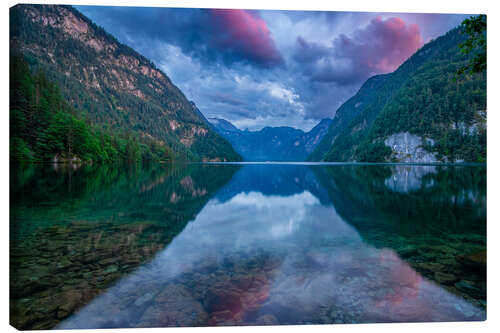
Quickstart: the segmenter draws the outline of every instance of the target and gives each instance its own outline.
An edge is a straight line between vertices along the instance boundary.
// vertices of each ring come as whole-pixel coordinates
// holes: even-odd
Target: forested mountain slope
[[[59,86],[47,79],[46,74],[42,71],[32,74],[27,63],[20,57],[13,56],[10,60],[10,159],[14,162],[52,161],[57,162],[70,160],[74,162],[104,162],[171,161],[175,158],[171,149],[148,137],[142,137],[129,133],[121,133],[97,128],[88,123],[82,115],[69,104],[61,94]]]
[[[171,151],[177,159],[198,160],[240,160],[241,158],[232,148],[230,144],[212,129],[198,110],[170,80],[166,75],[147,59],[127,46],[122,44],[72,7],[66,6],[38,5],[18,5],[10,9],[10,39],[11,53],[25,58],[33,72],[44,70],[48,79],[58,84],[64,98],[92,124],[103,130],[121,134],[126,133],[139,138],[153,141]]]
[[[455,28],[446,34],[426,44],[406,61],[393,73],[370,78],[355,96],[345,103],[337,112],[327,135],[309,159],[331,161],[358,161],[375,162],[388,161],[411,162],[454,162],[459,161],[484,162],[486,158],[486,73],[468,74],[457,76],[457,70],[469,61],[470,57],[460,52],[459,45],[467,39],[462,28]]]
[[[326,134],[314,150],[306,159],[310,161],[317,161],[322,160],[324,156],[329,150],[339,133],[350,124],[353,119],[373,101],[378,90],[386,81],[388,75],[377,75],[367,80],[356,94],[344,103],[337,111],[330,125]]]

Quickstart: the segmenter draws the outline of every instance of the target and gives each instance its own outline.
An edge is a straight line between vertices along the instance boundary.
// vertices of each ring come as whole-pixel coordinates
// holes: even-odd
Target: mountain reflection
[[[118,280],[149,260],[169,243],[202,208],[216,190],[226,183],[238,168],[237,166],[221,166],[209,167],[198,165],[174,166],[156,166],[143,167],[137,166],[85,166],[81,168],[20,167],[12,174],[11,185],[10,297],[11,323],[21,329],[46,329],[51,328],[86,304]]]
[[[486,169],[482,166],[438,166],[402,165],[382,166],[352,165],[339,165],[335,166],[318,167],[314,170],[327,192],[339,215],[350,224],[355,227],[366,242],[378,248],[390,248],[420,273],[451,291],[484,308],[486,307]],[[398,177],[404,174],[404,181],[387,182]]]
[[[404,175],[408,181],[387,183],[387,178],[399,176],[401,170],[383,166],[352,166],[244,165],[203,207],[172,241],[149,261],[136,269],[60,324],[57,328],[81,328],[235,325],[478,320],[485,320],[485,312],[482,307],[484,278],[481,263],[476,265],[478,257],[458,250],[477,252],[485,248],[483,233],[485,221],[483,214],[482,170],[476,169],[410,170]],[[194,198],[203,194],[203,190],[184,176],[178,184]],[[407,233],[405,224],[418,224],[419,234]],[[461,193],[473,193],[462,202],[452,198]],[[177,192],[168,192],[165,202],[176,201]],[[429,183],[428,179],[433,179],[433,186],[420,186]],[[465,275],[458,278],[457,270]],[[423,220],[432,216],[434,221]]]
[[[390,167],[391,171],[391,176],[385,179],[384,184],[389,188],[396,192],[407,193],[412,191],[416,191],[422,188],[422,186],[431,187],[435,184],[432,178],[426,181],[425,176],[429,174],[436,174],[436,166],[426,166],[404,165],[394,165]]]

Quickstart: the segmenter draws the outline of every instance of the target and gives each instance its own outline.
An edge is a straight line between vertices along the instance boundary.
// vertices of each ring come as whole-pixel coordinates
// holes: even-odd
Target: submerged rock
[[[457,256],[457,261],[463,265],[464,266],[468,268],[479,270],[486,270],[486,264],[487,260],[486,255],[486,250],[459,256]]]
[[[413,264],[418,268],[427,271],[436,273],[434,272],[437,272],[442,271],[445,267],[445,266],[439,263],[431,262],[421,262],[423,263],[419,263]]]
[[[484,293],[478,288],[474,286],[472,282],[464,280],[462,280],[454,284],[454,285],[457,289],[475,297],[483,297]]]
[[[452,284],[458,280],[458,279],[455,275],[441,272],[435,272],[434,277],[435,281],[442,284]]]
[[[118,266],[114,265],[109,265],[111,266],[108,266],[104,272],[104,274],[107,274],[116,272],[118,270]]]
[[[147,293],[137,299],[133,304],[139,307],[148,302],[154,298],[154,294],[152,293]]]
[[[397,251],[400,256],[405,259],[420,255],[419,254],[419,250],[417,248],[408,246]]]
[[[150,327],[173,326],[198,326],[206,324],[208,316],[203,306],[188,293],[182,286],[176,285],[171,285],[155,298],[155,304],[146,309],[137,327]],[[151,299],[155,296],[151,295]]]

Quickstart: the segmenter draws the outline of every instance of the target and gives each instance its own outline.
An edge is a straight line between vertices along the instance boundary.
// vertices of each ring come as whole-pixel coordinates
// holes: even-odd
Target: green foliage
[[[467,230],[476,233],[485,233],[485,220],[484,202],[486,194],[486,174],[485,167],[479,166],[472,167],[468,166],[407,166],[403,165],[379,166],[375,167],[370,165],[337,165],[329,166],[324,169],[314,169],[322,185],[324,185],[339,214],[347,221],[355,225],[360,231],[375,227],[373,224],[363,224],[362,221],[375,218],[388,226],[385,230],[401,235],[412,235],[437,230],[458,232]],[[396,190],[387,185],[387,179],[404,174],[412,178],[410,169],[424,175],[418,181],[421,185],[408,191]],[[436,211],[438,214],[440,223],[436,223]],[[432,172],[425,173],[426,168]]]
[[[33,161],[66,160],[75,159],[83,161],[103,162],[122,161],[127,161],[131,162],[153,160],[169,161],[173,159],[173,154],[171,150],[152,139],[146,138],[141,138],[134,134],[102,129],[91,125],[72,107],[65,101],[60,92],[58,85],[48,80],[44,72],[40,71],[32,75],[27,64],[21,56],[12,56],[10,70],[10,96],[11,100],[10,113],[10,153],[12,161]]]
[[[11,194],[11,210],[13,219],[22,218],[23,223],[14,224],[16,230],[29,228],[35,231],[42,224],[46,226],[63,222],[63,216],[70,216],[72,221],[81,213],[85,215],[84,219],[94,219],[87,212],[92,211],[95,219],[101,221],[116,221],[119,212],[126,213],[122,220],[128,222],[132,219],[139,221],[155,221],[159,225],[171,227],[182,221],[182,225],[191,220],[218,189],[229,181],[240,166],[234,165],[214,165],[171,163],[128,163],[84,164],[76,166],[64,165],[47,166],[34,163],[27,163],[16,166],[16,172],[10,172]],[[195,188],[183,185],[182,179],[190,179],[194,182]],[[207,191],[207,195],[196,195],[198,185]],[[178,200],[167,200],[176,194]],[[46,205],[34,205],[41,202],[51,202]]]
[[[460,51],[459,47],[465,39],[462,28],[457,28],[424,46],[391,74],[387,74],[382,84],[365,87],[373,78],[368,80],[356,95],[338,110],[328,134],[335,139],[329,150],[323,157],[328,161],[349,161],[378,162],[391,161],[391,150],[383,144],[385,138],[396,133],[406,132],[434,140],[434,145],[426,144],[424,148],[428,151],[435,152],[442,161],[485,162],[486,156],[486,72],[463,75],[460,80],[456,80],[456,71],[468,62],[468,56]],[[354,101],[359,108],[353,106]]]
[[[95,24],[75,9],[69,6],[37,5],[17,5],[10,9],[10,36],[11,50],[21,53],[34,71],[42,70],[50,80],[57,83],[61,90],[61,95],[76,109],[80,111],[88,123],[113,133],[120,133],[121,137],[130,136],[142,141],[147,140],[148,148],[154,142],[172,151],[177,160],[225,159],[235,161],[242,159],[224,139],[212,130],[203,116],[166,75],[160,72],[152,62],[129,47],[121,43],[103,29]],[[84,36],[68,34],[62,27],[65,18],[73,15],[84,26],[88,28]],[[138,144],[131,144],[128,148],[148,154],[148,149]],[[102,49],[89,46],[89,40],[98,42]],[[43,19],[55,20],[57,24],[43,24]],[[194,134],[200,131],[210,133],[206,137]],[[134,154],[130,153],[127,158],[135,160]],[[186,141],[194,143],[185,146]]]
[[[307,158],[308,161],[319,161],[323,159],[340,133],[368,106],[369,106],[377,95],[378,90],[384,85],[390,77],[390,75],[376,75],[367,80],[356,94],[343,104],[337,111],[333,120],[332,121],[327,133],[314,150]],[[344,160],[347,158],[343,158],[340,160]]]
[[[430,63],[424,66],[411,77],[401,89],[382,110],[373,124],[368,141],[377,138],[384,138],[394,133],[407,132],[432,139],[436,142],[435,146],[426,146],[427,150],[437,152],[439,157],[453,161],[458,160],[477,162],[486,157],[486,131],[483,127],[485,120],[481,119],[480,113],[486,111],[486,82],[485,73],[469,75],[458,81],[454,81],[454,69],[460,64],[443,61]]]
[[[487,26],[486,15],[480,15],[476,16],[473,16],[463,21],[462,25],[465,31],[468,35],[468,39],[459,45],[462,53],[473,56],[472,60],[458,69],[457,74],[461,75],[467,72],[470,73],[480,73],[486,71],[486,30]]]
[[[12,138],[11,137],[10,148],[11,160],[18,161],[25,161],[30,162],[34,160],[35,158],[34,153],[23,139],[16,137]]]
[[[391,149],[382,142],[378,142],[369,144],[364,143],[357,148],[357,154],[360,161],[366,162],[379,161],[384,157],[390,155]]]

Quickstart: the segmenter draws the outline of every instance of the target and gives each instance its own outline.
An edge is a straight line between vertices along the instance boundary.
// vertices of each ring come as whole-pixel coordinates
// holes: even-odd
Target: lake
[[[237,325],[310,324],[441,321],[478,321],[486,319],[486,166],[460,165],[263,164],[208,164],[125,166],[28,165],[11,167],[10,242],[10,321],[16,328],[30,329]]]

